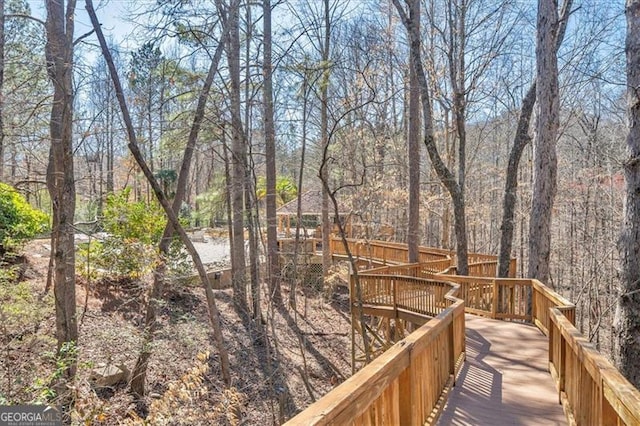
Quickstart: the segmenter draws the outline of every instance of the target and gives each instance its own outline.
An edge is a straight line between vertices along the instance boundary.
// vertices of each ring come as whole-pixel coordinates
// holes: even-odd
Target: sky
[[[112,0],[106,1],[98,0],[94,0],[94,5],[99,20],[103,25],[103,30],[106,37],[112,37],[116,43],[125,48],[129,48],[133,46],[132,42],[126,38],[133,32],[135,25],[126,19],[130,12],[127,7],[131,2],[127,0]],[[76,23],[75,32],[76,38],[92,30],[92,26],[87,13],[84,7],[85,1],[78,0],[76,8]],[[28,0],[33,15],[44,20],[46,16],[45,4],[45,0]]]

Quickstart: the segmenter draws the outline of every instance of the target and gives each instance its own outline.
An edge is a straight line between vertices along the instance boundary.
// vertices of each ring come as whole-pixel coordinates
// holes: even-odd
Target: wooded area
[[[209,386],[211,415],[218,421],[284,422],[350,374],[341,357],[350,351],[341,335],[351,327],[344,296],[346,271],[327,251],[333,237],[342,238],[351,268],[358,269],[345,238],[407,242],[409,261],[419,262],[419,245],[455,251],[457,274],[470,275],[470,253],[498,255],[498,276],[506,278],[515,257],[518,277],[536,278],[576,304],[576,326],[636,387],[640,387],[640,201],[640,115],[640,1],[558,0],[265,0],[261,2],[173,0],[120,2],[0,0],[0,353],[0,404],[56,401],[74,421],[135,422],[172,412],[172,380],[194,388]],[[279,253],[278,208],[288,202],[297,203],[294,240],[314,238],[311,251],[324,248],[317,261],[296,241],[290,254]],[[85,382],[101,362],[128,365],[126,385],[95,393]],[[193,237],[197,232],[229,245],[229,265],[206,264]],[[303,212],[303,193],[321,193],[318,210]],[[221,278],[210,270],[230,267],[230,289],[219,290]],[[123,333],[121,338],[100,336],[100,320]],[[181,358],[168,373],[163,370],[174,345]],[[257,387],[245,374],[244,355],[256,370]],[[119,352],[100,359],[112,339]],[[320,339],[318,333],[335,333],[337,338]],[[31,362],[38,371],[22,373]],[[123,412],[108,415],[110,405]],[[320,279],[310,277],[321,266]]]

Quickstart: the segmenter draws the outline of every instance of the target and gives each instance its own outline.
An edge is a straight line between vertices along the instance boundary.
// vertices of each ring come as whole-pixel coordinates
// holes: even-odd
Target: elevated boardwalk
[[[548,340],[536,327],[467,315],[466,320],[466,360],[449,395],[447,403],[438,422],[439,425],[564,425],[568,422],[558,399],[558,395],[552,379],[548,372]],[[526,342],[515,347],[516,342]]]
[[[292,425],[411,425],[435,424],[478,425],[640,425],[640,392],[617,371],[574,326],[575,306],[536,279],[495,278],[497,261],[493,255],[469,254],[470,276],[455,276],[454,254],[444,250],[420,248],[419,263],[407,265],[407,248],[403,244],[373,241],[365,242],[350,240],[345,244],[335,239],[330,248],[333,255],[349,257],[359,269],[352,271],[350,289],[352,320],[352,360],[355,374],[288,422]]]

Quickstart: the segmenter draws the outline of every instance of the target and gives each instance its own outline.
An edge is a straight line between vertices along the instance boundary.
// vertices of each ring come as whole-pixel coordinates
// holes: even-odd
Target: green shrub
[[[111,194],[107,197],[103,213],[104,217],[104,230],[114,237],[139,241],[145,244],[157,244],[161,237],[166,224],[166,219],[163,210],[155,200],[149,204],[142,201],[133,202],[128,200],[131,192],[129,187],[118,193]]]
[[[130,189],[128,188],[119,193],[109,195],[105,204],[103,222],[103,227],[108,236],[101,241],[93,241],[89,244],[82,245],[79,249],[79,257],[85,261],[79,263],[83,274],[87,273],[86,264],[94,265],[115,275],[137,278],[151,271],[158,260],[158,245],[167,222],[163,210],[155,200],[150,204],[141,201],[135,202],[129,201]],[[168,265],[171,271],[190,269],[191,265],[179,241],[175,238],[171,245]]]
[[[32,207],[22,195],[14,188],[4,183],[0,183],[0,255],[17,250],[29,239],[46,230],[49,224],[49,218],[45,213]]]

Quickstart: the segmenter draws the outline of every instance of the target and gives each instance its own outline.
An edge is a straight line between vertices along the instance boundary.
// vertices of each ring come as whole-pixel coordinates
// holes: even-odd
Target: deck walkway
[[[534,326],[489,319],[466,315],[466,362],[460,372],[438,425],[565,425],[567,422],[552,379],[548,372],[548,339]]]
[[[474,254],[473,275],[456,276],[452,253],[426,248],[420,248],[420,263],[406,265],[407,249],[404,244],[373,241],[364,242],[349,240],[351,255],[369,260],[357,274],[352,274],[350,285],[353,329],[353,364],[366,362],[359,355],[368,352],[373,360],[322,398],[290,420],[289,425],[310,426],[347,425],[360,426],[383,425],[514,425],[617,425],[640,426],[640,392],[619,373],[575,327],[575,306],[540,281],[531,279],[495,278],[497,261],[494,256]],[[333,239],[331,254],[344,255],[346,250]],[[400,341],[395,341],[402,336],[407,322],[417,329]],[[359,326],[361,314],[371,317],[367,327]],[[440,405],[446,395],[447,403],[443,409]],[[381,347],[389,347],[378,357]],[[445,272],[433,275],[434,269]],[[530,313],[527,307],[531,295]]]

